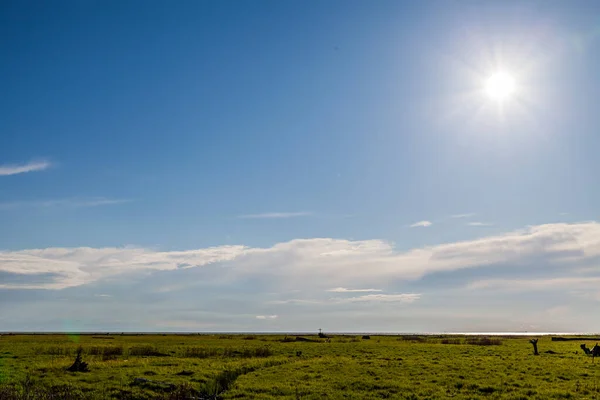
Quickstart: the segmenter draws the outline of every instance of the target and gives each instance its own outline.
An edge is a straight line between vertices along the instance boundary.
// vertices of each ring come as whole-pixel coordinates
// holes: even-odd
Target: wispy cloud
[[[340,287],[335,288],[326,290],[329,292],[344,293],[364,292],[380,292],[383,290],[379,289],[351,289]]]
[[[27,208],[39,208],[62,207],[76,207],[74,208],[83,207],[93,207],[113,205],[128,203],[132,201],[131,199],[113,199],[107,198],[96,197],[92,198],[79,198],[57,199],[46,200],[26,201],[17,201],[0,203],[0,210],[4,209]]]
[[[432,225],[432,222],[425,220],[423,220],[415,223],[411,225],[410,224],[410,228],[423,227],[428,227]]]
[[[243,219],[274,219],[289,218],[310,216],[314,214],[311,212],[269,212],[267,213],[252,214],[242,215],[238,216],[238,218]]]
[[[267,304],[280,304],[280,305],[284,304],[303,305],[307,305],[322,304],[323,302],[319,300],[309,299],[288,299],[286,300],[276,300],[268,301]]]
[[[372,294],[355,297],[348,298],[344,298],[332,299],[339,303],[345,303],[368,302],[393,302],[408,303],[412,303],[421,298],[421,294],[411,293],[405,293],[401,294]]]
[[[0,165],[0,176],[4,176],[13,175],[24,173],[44,170],[50,167],[52,163],[45,161],[36,161],[23,164],[16,164]]]
[[[449,218],[457,219],[468,218],[472,217],[476,215],[475,213],[462,213],[464,214],[460,214],[450,215]]]
[[[263,320],[273,320],[278,318],[278,315],[258,315],[257,314],[256,319]]]
[[[480,227],[488,226],[490,226],[494,225],[490,223],[486,223],[477,221],[475,222],[470,222],[465,225],[469,226]]]

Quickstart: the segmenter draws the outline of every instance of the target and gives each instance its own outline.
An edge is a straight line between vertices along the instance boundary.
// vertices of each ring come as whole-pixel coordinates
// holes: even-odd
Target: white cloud
[[[96,294],[95,297],[104,297],[102,298],[112,297],[111,295],[105,294]]]
[[[270,320],[277,319],[278,317],[278,315],[258,315],[257,314],[256,319],[263,320]]]
[[[316,300],[302,299],[288,299],[284,300],[276,300],[268,301],[267,304],[281,304],[279,305],[287,304],[304,305],[323,304],[323,301]]]
[[[280,292],[302,289],[325,291],[330,288],[376,287],[398,280],[413,280],[435,272],[450,271],[525,260],[542,256],[545,262],[570,270],[580,262],[600,256],[600,224],[596,222],[573,224],[552,224],[533,226],[521,230],[474,240],[444,244],[397,252],[391,243],[379,240],[353,241],[327,238],[301,239],[276,244],[266,248],[254,248],[242,246],[224,246],[182,251],[158,251],[151,249],[131,247],[119,248],[55,248],[14,251],[0,251],[0,272],[20,278],[0,282],[0,288],[36,288],[57,289],[100,281],[126,274],[156,271],[173,271],[204,267],[210,264],[220,263],[203,279],[228,282],[251,279],[264,284],[267,290],[276,288]],[[41,283],[39,278],[41,274],[47,274]]]
[[[380,292],[383,290],[379,289],[351,289],[340,287],[336,287],[338,288],[329,289],[326,291],[331,292],[344,293],[363,292]]]
[[[355,297],[347,298],[341,298],[331,299],[339,303],[345,303],[368,302],[393,302],[408,303],[412,303],[420,298],[422,294],[409,293],[405,294],[372,294]]]
[[[26,164],[20,164],[0,165],[0,176],[4,176],[13,175],[24,173],[44,170],[50,167],[51,163],[44,161],[38,161],[36,162],[30,162]]]
[[[475,213],[463,213],[465,214],[460,214],[450,215],[449,218],[457,219],[468,218],[472,217],[476,215]]]
[[[0,210],[4,209],[27,208],[39,208],[62,207],[71,207],[78,208],[93,207],[122,204],[131,202],[133,200],[127,199],[114,199],[99,197],[94,197],[90,198],[73,198],[48,200],[26,201],[8,202],[0,203]]]
[[[114,276],[137,271],[150,270],[171,270],[191,268],[233,259],[244,251],[244,246],[223,246],[196,250],[163,252],[146,249],[129,247],[121,248],[55,248],[15,251],[0,251],[0,272],[30,276],[34,278],[40,274],[55,274],[55,279],[51,282],[31,284],[0,284],[0,288],[34,288],[61,289],[66,287],[77,286]]]
[[[470,222],[465,225],[471,226],[478,227],[492,226],[493,224],[490,223],[486,223],[477,221],[478,222]]]
[[[237,218],[244,219],[275,219],[290,218],[297,217],[310,216],[314,214],[311,212],[270,212],[266,213],[254,214],[241,215]]]
[[[410,225],[411,228],[420,227],[428,227],[432,225],[432,222],[425,220],[414,223],[415,224]]]
[[[63,201],[49,202],[45,205],[49,206],[56,205],[60,206],[60,205],[76,207],[93,207],[109,205],[114,205],[132,202],[132,199],[121,199],[99,198],[89,198],[87,199],[72,199]]]

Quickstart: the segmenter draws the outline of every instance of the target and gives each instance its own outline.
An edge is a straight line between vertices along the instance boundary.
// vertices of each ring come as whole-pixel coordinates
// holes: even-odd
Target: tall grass
[[[463,344],[463,341],[459,338],[444,338],[439,342],[442,344],[449,344],[458,345]]]
[[[412,335],[401,335],[398,339],[398,340],[414,342],[422,343],[427,341],[427,338],[423,337],[424,336]]]
[[[154,356],[163,357],[168,355],[159,351],[156,346],[146,345],[140,345],[129,348],[128,352],[129,356]]]
[[[263,347],[249,348],[227,348],[220,350],[217,348],[195,347],[188,347],[184,348],[182,353],[183,357],[194,358],[215,358],[219,357],[230,358],[262,358],[271,356],[273,353],[271,349],[267,346],[261,346]]]
[[[93,355],[98,356],[98,355],[106,357],[115,356],[119,356],[123,355],[123,346],[93,346],[83,351],[89,355]]]
[[[203,347],[185,347],[182,352],[183,357],[194,358],[205,358],[216,357],[220,355],[219,349],[210,347],[211,348]]]
[[[465,343],[469,345],[489,346],[494,345],[500,345],[502,344],[502,340],[498,338],[476,337],[470,337],[466,339]]]

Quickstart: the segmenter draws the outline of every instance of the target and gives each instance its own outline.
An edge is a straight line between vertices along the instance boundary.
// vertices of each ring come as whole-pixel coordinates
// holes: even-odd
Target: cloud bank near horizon
[[[284,286],[309,286],[336,292],[373,291],[378,289],[361,289],[360,286],[377,287],[388,280],[413,281],[434,273],[473,269],[501,263],[520,263],[532,258],[543,258],[548,264],[569,267],[576,263],[600,256],[600,222],[587,222],[572,224],[561,223],[533,226],[499,235],[396,252],[393,244],[382,240],[365,240],[357,241],[327,238],[299,239],[279,243],[267,248],[248,247],[241,245],[229,245],[181,251],[163,251],[134,247],[110,248],[50,248],[0,252],[0,272],[6,276],[0,283],[0,288],[59,289],[87,284],[137,272],[170,271],[204,267],[213,264],[219,264],[218,276],[232,280],[252,277],[267,276]]]
[[[234,313],[246,323],[239,328],[249,327],[262,316],[276,326],[292,329],[293,324],[314,318],[324,318],[335,308],[337,317],[353,320],[364,313],[364,319],[379,316],[381,325],[399,311],[414,324],[446,323],[445,329],[456,322],[441,317],[451,306],[456,320],[472,318],[469,326],[480,327],[491,309],[483,308],[487,300],[496,307],[499,300],[514,302],[534,291],[538,299],[536,313],[527,314],[528,322],[544,315],[546,303],[556,309],[566,306],[555,299],[573,304],[581,302],[577,312],[569,314],[570,322],[588,326],[583,317],[589,300],[600,300],[596,288],[600,275],[597,265],[600,255],[600,222],[593,222],[546,224],[477,239],[399,251],[390,242],[379,240],[348,240],[327,238],[299,239],[275,244],[271,247],[223,246],[181,251],[164,251],[135,247],[107,248],[49,248],[0,252],[0,302],[14,308],[29,307],[30,302],[14,300],[29,298],[28,292],[42,297],[61,298],[61,293],[76,293],[93,308],[96,303],[109,319],[144,299],[144,304],[165,304],[164,319],[175,313],[178,326],[199,326],[198,316],[185,305],[189,302],[205,304],[207,313],[222,308],[221,314],[210,316],[210,326],[227,327],[220,316]],[[516,318],[507,311],[517,306],[512,303],[494,312],[494,318]],[[109,311],[118,304],[124,309]],[[527,307],[521,307],[518,313],[526,313]]]

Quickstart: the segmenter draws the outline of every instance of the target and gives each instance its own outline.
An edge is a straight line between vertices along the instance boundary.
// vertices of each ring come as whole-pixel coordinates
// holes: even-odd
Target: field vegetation
[[[584,343],[591,347],[595,342],[570,341],[556,342],[545,336],[538,341],[540,356],[535,356],[528,337],[400,336],[335,336],[331,337],[263,335],[126,335],[1,335],[0,340],[0,400],[11,399],[294,399],[498,399],[600,399],[600,361],[584,355],[579,346]],[[79,350],[90,372],[68,372]]]

